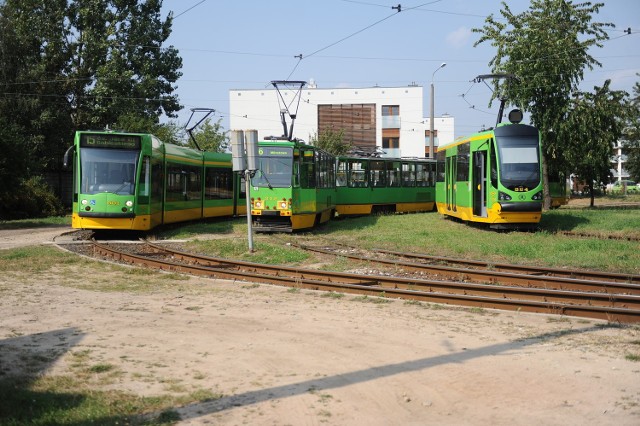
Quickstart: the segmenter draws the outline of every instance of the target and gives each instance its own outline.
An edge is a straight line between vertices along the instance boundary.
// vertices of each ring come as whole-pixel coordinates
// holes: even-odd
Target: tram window
[[[337,172],[336,185],[339,187],[343,187],[347,186],[347,162],[343,161],[339,161],[338,164],[337,168]]]
[[[457,151],[456,178],[457,181],[469,181],[469,167],[470,145],[466,143],[458,146],[457,148],[458,152]]]
[[[371,161],[370,166],[370,180],[373,187],[382,187],[386,186],[386,172],[385,163],[382,161]]]
[[[497,163],[497,159],[494,145],[491,142],[490,165],[490,177],[491,183],[494,188],[498,188],[498,182]]]
[[[415,186],[416,181],[415,170],[415,164],[411,163],[402,163],[402,181],[403,179],[402,185],[406,187],[411,187]]]
[[[401,183],[401,162],[387,162],[388,174],[389,187],[399,187]]]
[[[201,173],[200,168],[194,166],[178,165],[169,165],[167,168],[167,190],[166,197],[167,201],[187,201],[201,198]]]
[[[429,181],[428,164],[425,164],[419,163],[415,165],[416,167],[416,186],[420,187],[424,187],[429,185]]]
[[[446,156],[446,152],[444,151],[439,151],[436,155],[436,182],[445,182],[445,170]]]
[[[367,161],[351,161],[349,164],[349,180],[348,185],[355,188],[360,187],[368,187],[367,172]]]
[[[162,184],[162,164],[158,161],[153,161],[151,167],[151,191],[152,201],[161,201],[163,185]]]
[[[456,168],[457,172],[456,181],[469,181],[469,160],[468,156],[457,155],[457,164]]]
[[[314,159],[314,155],[304,155],[304,152],[301,152],[302,158],[302,162],[300,172],[301,188],[315,188],[316,186],[315,166]]]
[[[140,174],[139,191],[138,196],[139,194],[138,202],[141,204],[149,204],[150,186],[150,159],[148,156],[144,156],[142,161],[142,165]]]
[[[231,169],[223,168],[206,168],[205,185],[205,199],[211,200],[212,199],[231,199],[233,196],[233,178]]]
[[[298,160],[294,159],[293,165],[292,176],[293,179],[292,182],[293,187],[300,187],[300,164]]]

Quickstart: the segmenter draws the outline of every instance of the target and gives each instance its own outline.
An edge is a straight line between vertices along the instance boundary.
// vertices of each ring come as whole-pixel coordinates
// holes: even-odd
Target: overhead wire
[[[355,32],[332,43],[305,55],[301,54],[294,56],[298,61],[288,76],[287,80],[291,77],[302,61],[334,46],[347,40],[399,14],[403,11],[401,4],[396,5],[398,6],[391,6],[391,9],[397,11]],[[412,10],[425,5],[437,3],[443,0],[434,0],[417,6],[407,8],[403,10]]]
[[[192,6],[180,13],[173,17],[173,19],[175,19],[185,14],[193,9],[208,0],[201,0],[196,4]]]

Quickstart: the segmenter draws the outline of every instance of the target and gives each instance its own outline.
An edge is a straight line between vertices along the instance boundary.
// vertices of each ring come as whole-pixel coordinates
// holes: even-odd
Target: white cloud
[[[447,44],[456,48],[460,48],[465,46],[472,35],[471,30],[465,27],[460,27],[454,31],[449,33],[446,38]]]

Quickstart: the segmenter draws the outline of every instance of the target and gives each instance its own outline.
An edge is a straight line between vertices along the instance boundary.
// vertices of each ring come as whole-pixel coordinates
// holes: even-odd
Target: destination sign
[[[141,137],[136,135],[108,134],[81,134],[80,146],[83,147],[106,148],[119,149],[140,149],[141,143]]]
[[[292,156],[292,148],[270,147],[261,147],[258,152],[260,156],[270,156],[274,157],[283,156]]]

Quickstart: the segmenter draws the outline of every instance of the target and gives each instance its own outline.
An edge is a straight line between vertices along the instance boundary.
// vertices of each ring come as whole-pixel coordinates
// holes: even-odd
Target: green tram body
[[[435,161],[427,159],[417,159],[354,157],[338,157],[336,177],[337,197],[336,211],[339,216],[360,215],[366,215],[378,212],[410,212],[433,211],[435,207]]]
[[[205,218],[246,214],[244,187],[240,181],[240,175],[232,172],[231,154],[203,152],[185,147],[164,143],[151,134],[125,133],[106,131],[77,131],[74,142],[66,157],[73,152],[73,201],[72,228],[96,230],[105,229],[147,231],[159,225]]]
[[[438,172],[436,187],[436,202],[439,213],[466,221],[484,223],[495,229],[527,228],[539,223],[541,217],[543,190],[541,175],[541,158],[539,132],[535,127],[522,124],[500,124],[494,129],[477,133],[469,137],[459,139],[451,144],[439,148],[437,152]]]
[[[321,150],[297,140],[274,139],[259,141],[258,145],[257,170],[251,180],[251,212],[254,229],[258,232],[290,232],[312,228],[317,225],[329,221],[333,216],[336,205],[335,174],[335,157]]]

